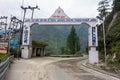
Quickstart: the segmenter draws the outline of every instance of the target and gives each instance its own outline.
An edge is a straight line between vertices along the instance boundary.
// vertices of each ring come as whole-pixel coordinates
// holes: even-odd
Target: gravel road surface
[[[113,80],[113,79],[102,77],[98,75],[95,73],[89,72],[91,71],[84,70],[81,66],[81,65],[83,58],[65,58],[49,57],[40,57],[38,58],[26,59],[14,60],[14,61],[9,70],[5,80]]]

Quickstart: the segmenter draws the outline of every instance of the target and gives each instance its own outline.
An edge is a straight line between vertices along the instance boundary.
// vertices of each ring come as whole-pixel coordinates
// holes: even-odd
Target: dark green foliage
[[[15,58],[21,57],[21,53],[20,55],[21,52],[17,49],[19,48],[10,48],[10,55],[14,55]]]
[[[75,51],[76,47],[75,49],[76,45],[76,32],[74,27],[72,27],[71,30],[70,34],[68,36],[67,41],[67,45],[70,51],[70,53],[74,55],[75,53]]]
[[[105,32],[107,33],[109,25],[110,24],[112,20],[114,15],[113,11],[111,12],[106,16],[104,24],[105,26]]]
[[[120,11],[120,0],[114,0],[113,3],[113,12],[115,13]]]
[[[70,54],[70,52],[68,48],[66,47],[61,47],[61,54],[66,54],[66,55]]]
[[[8,58],[9,56],[8,52],[7,54],[0,53],[0,61],[2,61]]]
[[[32,39],[36,41],[40,41],[48,43],[48,46],[46,47],[46,51],[44,52],[49,53],[58,53],[58,55],[61,51],[61,47],[64,47],[66,50],[67,38],[70,32],[70,30],[72,26],[46,26],[34,25],[32,28]],[[82,24],[78,26],[74,26],[76,30],[77,35],[79,36],[80,40],[81,44],[80,42],[81,48],[80,46],[81,51],[85,52],[85,50],[88,45],[87,46],[88,38],[88,25],[84,24]]]
[[[108,13],[109,1],[107,0],[101,0],[98,4],[99,8],[98,6],[99,18],[100,19],[102,20],[104,16],[105,17]]]
[[[80,48],[79,37],[77,36],[75,28],[72,26],[70,33],[68,36],[67,41],[67,46],[69,49],[71,54],[73,54],[73,55],[80,50]]]
[[[83,56],[83,52],[79,51],[75,53],[75,56]]]
[[[105,20],[104,24],[105,22],[106,37],[106,41],[107,55],[107,64],[110,68],[111,66],[111,69],[116,70],[120,69],[119,65],[120,67],[120,13],[119,15],[120,7],[120,0],[114,0],[113,5],[113,9],[110,14],[106,16]],[[98,49],[100,53],[100,57],[101,61],[104,61],[104,55],[105,57],[103,50],[103,43],[102,28],[102,24],[100,25],[98,25],[98,30],[99,40],[98,38],[99,45]],[[113,16],[116,15],[117,13],[117,17],[116,18],[112,24],[112,25],[109,30],[110,31],[107,31],[109,26],[109,25],[113,19]]]
[[[97,49],[98,49],[100,53],[105,53],[102,51],[104,51],[103,47],[104,48],[103,38],[99,37],[98,40],[98,44],[99,44]]]
[[[76,36],[76,52],[80,51],[80,41],[78,36]]]
[[[102,24],[98,25],[97,26],[98,36],[101,37],[103,37],[103,29]]]
[[[107,49],[107,55],[109,55],[108,58],[108,63],[110,67],[111,65],[111,67],[116,69],[119,68],[120,69],[119,67],[114,67],[120,65],[120,15],[119,13],[116,19],[112,25],[112,26],[110,30],[106,35],[106,41],[107,47],[106,45]],[[114,59],[113,58],[114,55],[116,55]],[[112,62],[111,60],[112,58]]]

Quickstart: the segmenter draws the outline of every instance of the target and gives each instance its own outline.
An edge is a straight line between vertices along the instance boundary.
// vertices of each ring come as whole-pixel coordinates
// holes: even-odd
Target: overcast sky
[[[79,17],[79,18],[83,17],[87,18],[85,17],[96,17],[98,12],[97,13],[98,3],[101,0],[0,0],[0,16],[6,16],[10,17],[10,15],[17,16],[15,17],[22,18],[22,15],[23,11],[20,7],[23,3],[23,6],[27,6],[29,5],[34,6],[38,5],[40,8],[39,12],[38,10],[35,10],[35,12],[34,17],[37,18],[35,17],[40,18],[49,18],[58,7],[60,6],[64,11],[70,18],[75,18]],[[31,12],[29,11],[31,10],[27,11],[27,15],[28,13],[27,17],[29,17]]]

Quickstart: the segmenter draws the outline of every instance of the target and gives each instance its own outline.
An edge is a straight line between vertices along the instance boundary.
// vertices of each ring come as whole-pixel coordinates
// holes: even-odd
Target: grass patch
[[[9,54],[4,54],[0,53],[0,61],[2,61],[8,58],[9,56]]]

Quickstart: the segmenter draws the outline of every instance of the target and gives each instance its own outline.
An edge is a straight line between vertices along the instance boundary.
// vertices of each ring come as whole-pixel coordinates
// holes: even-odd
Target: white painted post
[[[24,58],[28,58],[26,59],[31,58],[30,49],[29,51],[30,38],[30,28],[28,24],[27,27],[26,25],[23,29],[23,33],[22,44],[23,45],[22,48],[22,52],[21,57]]]
[[[98,51],[96,51],[96,47],[98,46],[98,39],[97,35],[98,37],[97,32],[97,27],[89,27],[88,34],[89,32],[89,37],[88,35],[89,39],[89,63],[94,64],[94,63],[98,63],[99,62],[99,58]]]

